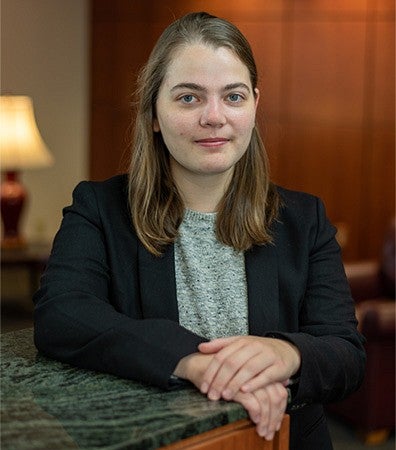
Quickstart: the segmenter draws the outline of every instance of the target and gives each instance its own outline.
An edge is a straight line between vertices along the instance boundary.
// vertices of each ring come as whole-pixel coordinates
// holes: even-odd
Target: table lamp
[[[20,248],[26,246],[26,240],[20,235],[19,224],[22,210],[27,198],[27,193],[24,187],[18,180],[19,171],[25,169],[42,168],[53,164],[53,158],[42,138],[36,124],[31,97],[23,96],[4,95],[0,97],[0,166],[3,173],[3,180],[0,187],[1,195],[1,216],[3,224],[3,235],[1,243],[1,248]]]

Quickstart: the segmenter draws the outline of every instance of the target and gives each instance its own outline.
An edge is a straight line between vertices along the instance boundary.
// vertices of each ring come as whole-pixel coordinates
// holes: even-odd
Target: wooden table
[[[275,435],[273,441],[267,441],[257,435],[255,428],[250,420],[244,419],[238,421],[195,436],[161,448],[164,450],[256,450],[289,450],[289,427],[290,417],[285,414],[280,430]]]
[[[21,269],[26,270],[29,276],[29,293],[31,297],[38,287],[38,279],[46,266],[50,253],[51,245],[46,243],[34,243],[22,248],[12,249],[1,249],[1,271],[12,269]]]

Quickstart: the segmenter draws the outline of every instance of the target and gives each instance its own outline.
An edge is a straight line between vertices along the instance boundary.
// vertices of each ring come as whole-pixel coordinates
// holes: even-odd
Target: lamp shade
[[[0,164],[1,170],[9,171],[13,170],[38,168],[53,165],[53,158],[43,140],[37,127],[34,115],[32,99],[26,96],[0,96]]]

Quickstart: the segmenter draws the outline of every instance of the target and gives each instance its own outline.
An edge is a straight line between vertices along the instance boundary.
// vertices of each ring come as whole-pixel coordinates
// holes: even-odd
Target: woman
[[[52,254],[35,299],[35,342],[38,349],[48,356],[82,367],[150,383],[168,389],[188,380],[211,400],[224,399],[242,403],[257,426],[258,434],[272,440],[286,409],[291,415],[291,449],[332,449],[321,404],[344,397],[358,387],[363,375],[365,357],[335,235],[319,198],[279,188],[270,183],[266,154],[254,121],[259,97],[256,67],[250,46],[238,29],[227,21],[202,13],[192,13],[171,24],[161,36],[139,78],[139,101],[129,174],[98,183],[82,182],[74,191],[73,204],[64,210],[64,219],[54,242]]]

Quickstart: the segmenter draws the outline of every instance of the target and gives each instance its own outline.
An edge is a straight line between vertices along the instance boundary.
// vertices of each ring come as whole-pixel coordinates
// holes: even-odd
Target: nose
[[[213,127],[217,128],[221,127],[225,124],[226,120],[222,105],[220,100],[216,99],[209,99],[204,106],[200,119],[200,125],[204,127]]]

